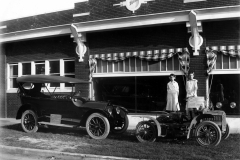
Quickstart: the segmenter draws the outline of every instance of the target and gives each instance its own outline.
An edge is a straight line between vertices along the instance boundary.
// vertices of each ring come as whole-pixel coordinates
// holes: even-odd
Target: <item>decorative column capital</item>
[[[76,50],[76,54],[77,54],[79,58],[79,62],[83,62],[83,59],[85,52],[86,54],[87,48],[83,42],[86,42],[86,34],[84,33],[78,33],[77,28],[74,24],[73,25],[72,23],[70,28],[74,39],[74,42],[78,43],[77,44]]]
[[[192,48],[194,51],[193,55],[195,55],[193,56],[199,55],[200,46],[201,46],[203,42],[203,40],[202,36],[198,33],[203,31],[202,30],[201,22],[197,22],[197,17],[196,13],[192,10],[191,11],[189,14],[189,23],[187,23],[187,27],[189,27],[192,35],[189,39],[189,44]]]

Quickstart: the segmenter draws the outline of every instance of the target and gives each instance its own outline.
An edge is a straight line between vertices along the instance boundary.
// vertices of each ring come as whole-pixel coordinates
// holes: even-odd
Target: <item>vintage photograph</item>
[[[0,0],[0,160],[7,160],[137,160],[141,159],[158,160],[235,160],[240,159],[240,30],[240,0],[80,0]]]

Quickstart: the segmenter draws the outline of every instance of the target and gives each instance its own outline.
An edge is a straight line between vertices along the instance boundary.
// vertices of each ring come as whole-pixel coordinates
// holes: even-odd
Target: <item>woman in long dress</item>
[[[175,80],[175,76],[174,74],[170,74],[170,78],[169,76],[170,81],[167,85],[167,102],[166,111],[179,111],[180,109],[178,99],[179,92],[179,88],[178,84]]]
[[[194,77],[194,72],[190,72],[189,76],[189,80],[186,83],[186,90],[187,96],[186,94],[187,102],[190,98],[194,97],[197,97],[197,93],[198,87],[197,82],[199,82],[195,79],[193,79]],[[186,114],[189,115],[189,113],[192,119],[195,116],[194,113],[191,108],[188,108],[188,102],[186,105]]]

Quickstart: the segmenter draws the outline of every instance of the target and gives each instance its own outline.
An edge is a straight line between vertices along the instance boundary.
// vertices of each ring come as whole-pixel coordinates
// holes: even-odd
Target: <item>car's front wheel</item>
[[[127,129],[129,125],[129,120],[127,116],[127,115],[123,118],[125,119],[120,120],[116,120],[115,123],[114,125],[113,123],[113,126],[111,130],[113,133],[120,134],[124,133]]]
[[[197,141],[199,145],[204,146],[216,146],[220,143],[221,139],[221,131],[217,124],[211,121],[203,121],[205,122],[201,122],[196,128],[195,133],[196,141]]]
[[[108,135],[110,131],[110,127],[108,119],[102,115],[98,113],[94,113],[92,114],[91,114],[88,118],[86,122],[86,128],[87,132],[91,138],[96,139],[105,139]]]
[[[141,142],[153,142],[155,141],[157,136],[157,132],[154,125],[150,122],[146,121],[142,121],[141,123],[140,121],[136,127],[136,138]]]
[[[22,115],[21,120],[21,125],[24,131],[28,133],[32,133],[37,131],[38,129],[38,123],[36,113],[35,115],[34,111],[30,110],[26,110]]]

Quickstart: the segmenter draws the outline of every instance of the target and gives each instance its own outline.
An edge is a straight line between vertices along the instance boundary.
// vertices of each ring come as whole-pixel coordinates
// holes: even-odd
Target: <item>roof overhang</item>
[[[182,23],[189,22],[189,12],[192,10],[185,10],[183,11],[169,12],[154,14],[118,18],[101,20],[76,23],[73,25],[77,26],[77,32],[90,32],[119,29],[128,28],[140,27],[158,25],[169,24]],[[56,26],[27,30],[17,32],[13,32],[4,34],[0,34],[0,42],[11,42],[24,40],[40,38],[47,37],[71,34],[70,28],[71,24],[66,24],[64,25]],[[228,19],[239,18],[240,12],[240,5],[236,6],[231,6],[212,8],[196,9],[192,9],[197,15],[197,21],[207,21],[224,19]]]

